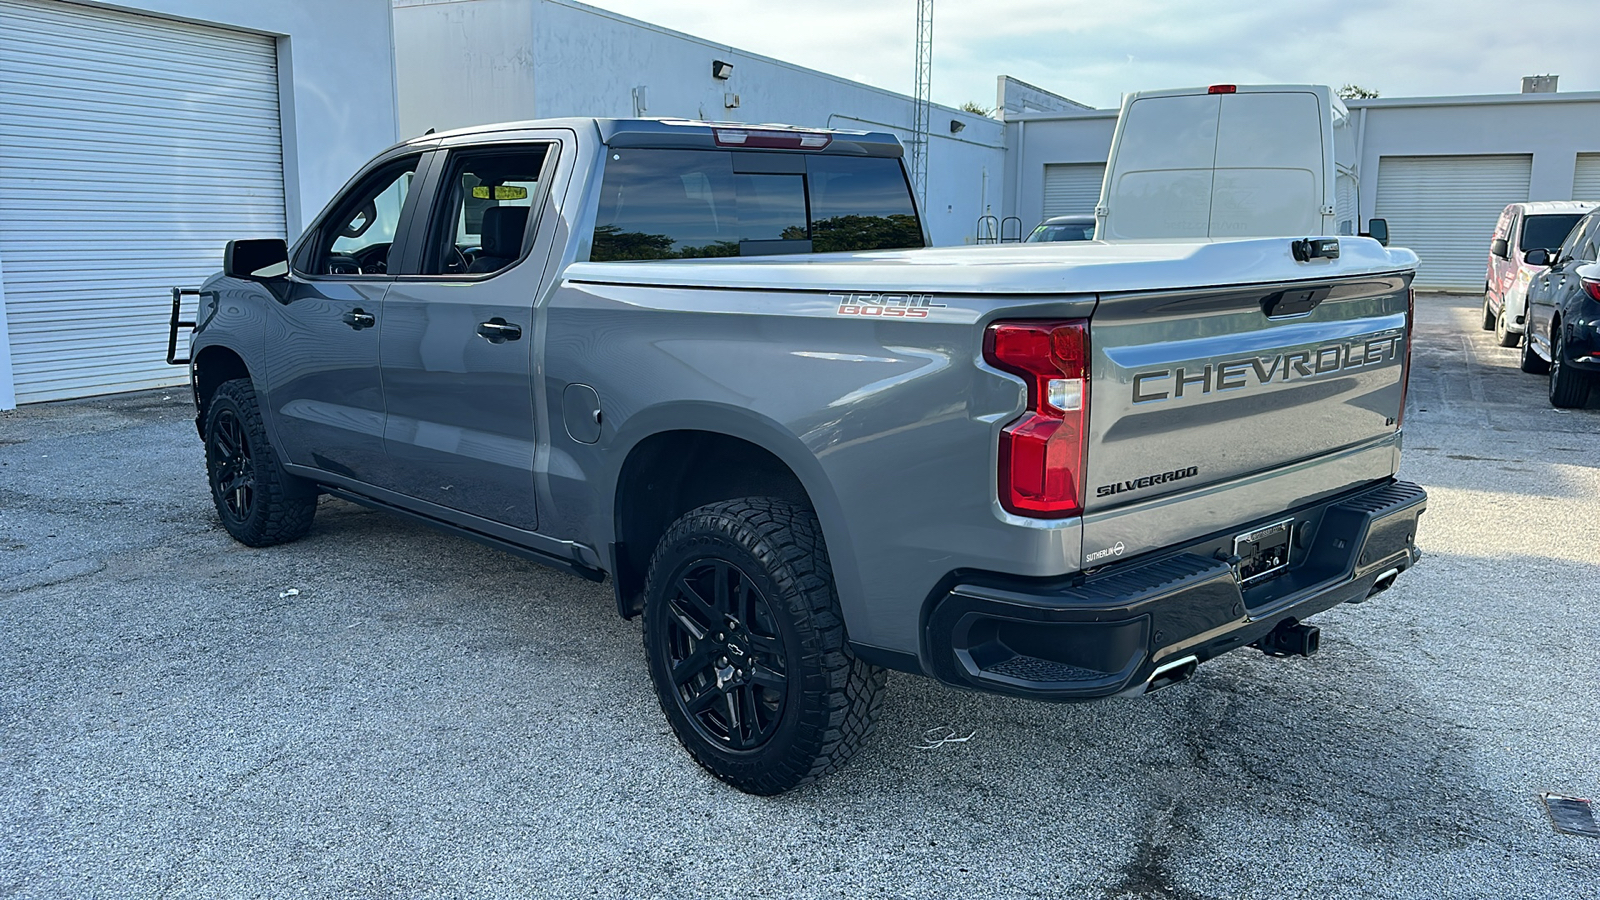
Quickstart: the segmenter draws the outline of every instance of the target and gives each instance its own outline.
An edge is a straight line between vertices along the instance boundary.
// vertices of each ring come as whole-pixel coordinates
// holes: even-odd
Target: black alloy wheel
[[[763,746],[775,733],[786,707],[789,681],[782,644],[768,600],[747,573],[731,562],[703,558],[686,563],[672,579],[667,601],[666,648],[676,699],[682,711],[702,736],[735,752],[747,752]]]
[[[810,507],[774,497],[749,497],[708,504],[687,512],[671,525],[657,543],[646,580],[643,637],[650,674],[662,711],[677,738],[696,762],[720,779],[747,793],[770,796],[804,785],[843,766],[870,734],[882,697],[887,673],[856,658],[850,647],[819,522]]]
[[[205,441],[207,473],[213,500],[222,524],[232,537],[248,546],[261,547],[293,541],[307,533],[315,513],[318,492],[315,484],[289,474],[282,466],[266,432],[250,380],[238,379],[220,384],[205,407]]]
[[[248,521],[254,507],[255,493],[255,467],[243,425],[234,409],[219,409],[214,419],[211,438],[207,443],[208,468],[213,492],[220,514],[232,523],[241,524]]]

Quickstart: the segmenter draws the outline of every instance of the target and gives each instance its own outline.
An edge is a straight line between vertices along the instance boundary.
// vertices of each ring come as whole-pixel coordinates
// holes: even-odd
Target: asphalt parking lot
[[[770,800],[741,795],[702,772],[669,735],[645,675],[638,623],[616,618],[609,590],[384,514],[325,498],[311,536],[293,545],[255,551],[233,543],[214,521],[185,391],[155,392],[0,412],[0,897],[625,897],[1562,898],[1600,895],[1600,841],[1554,833],[1538,794],[1600,795],[1600,406],[1560,412],[1477,324],[1479,298],[1422,294],[1403,475],[1430,489],[1420,565],[1374,602],[1322,614],[1323,651],[1311,660],[1272,660],[1247,649],[1203,666],[1192,682],[1140,699],[1061,707],[960,692],[894,675],[877,732],[847,770],[810,788]],[[923,749],[927,732],[971,739]]]

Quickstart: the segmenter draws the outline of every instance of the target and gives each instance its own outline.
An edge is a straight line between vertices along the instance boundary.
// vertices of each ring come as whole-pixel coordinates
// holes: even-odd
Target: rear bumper
[[[1070,701],[1144,692],[1192,669],[1192,665],[1262,638],[1282,622],[1300,620],[1344,602],[1360,602],[1387,588],[1397,574],[1421,559],[1415,543],[1417,521],[1426,508],[1426,493],[1414,483],[1393,481],[1312,504],[1138,559],[1063,579],[1029,579],[983,574],[967,575],[931,603],[924,630],[924,653],[936,677],[948,684],[1039,699]],[[1235,536],[1292,517],[1295,525],[1287,570],[1242,589],[1228,560]]]

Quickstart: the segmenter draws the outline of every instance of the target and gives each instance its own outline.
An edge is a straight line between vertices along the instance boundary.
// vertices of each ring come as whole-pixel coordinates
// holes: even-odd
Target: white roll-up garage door
[[[164,364],[171,286],[195,287],[221,267],[223,244],[230,238],[285,236],[285,212],[275,39],[269,37],[46,0],[0,0],[0,256],[17,400],[21,404],[183,383],[184,370]]]
[[[1499,214],[1508,203],[1528,200],[1532,155],[1463,155],[1459,156],[1385,156],[1380,158],[1376,199],[1376,216],[1387,219],[1392,246],[1411,248],[1420,258],[1417,287],[1477,291],[1483,288],[1489,243]]]
[[[1099,199],[1105,168],[1104,163],[1086,164],[1050,164],[1045,166],[1043,215],[1047,217],[1074,214],[1093,214]]]
[[[1581,153],[1577,155],[1572,199],[1577,200],[1600,202],[1600,153]]]

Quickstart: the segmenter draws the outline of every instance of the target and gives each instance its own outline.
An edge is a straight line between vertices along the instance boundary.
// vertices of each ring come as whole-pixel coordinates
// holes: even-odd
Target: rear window
[[[590,261],[656,260],[923,247],[922,231],[900,160],[892,158],[823,156],[741,151],[622,148],[608,150]]]
[[[1552,251],[1561,246],[1568,234],[1581,217],[1582,213],[1564,214],[1532,215],[1525,218],[1521,237],[1520,246],[1522,250],[1541,249]]]

